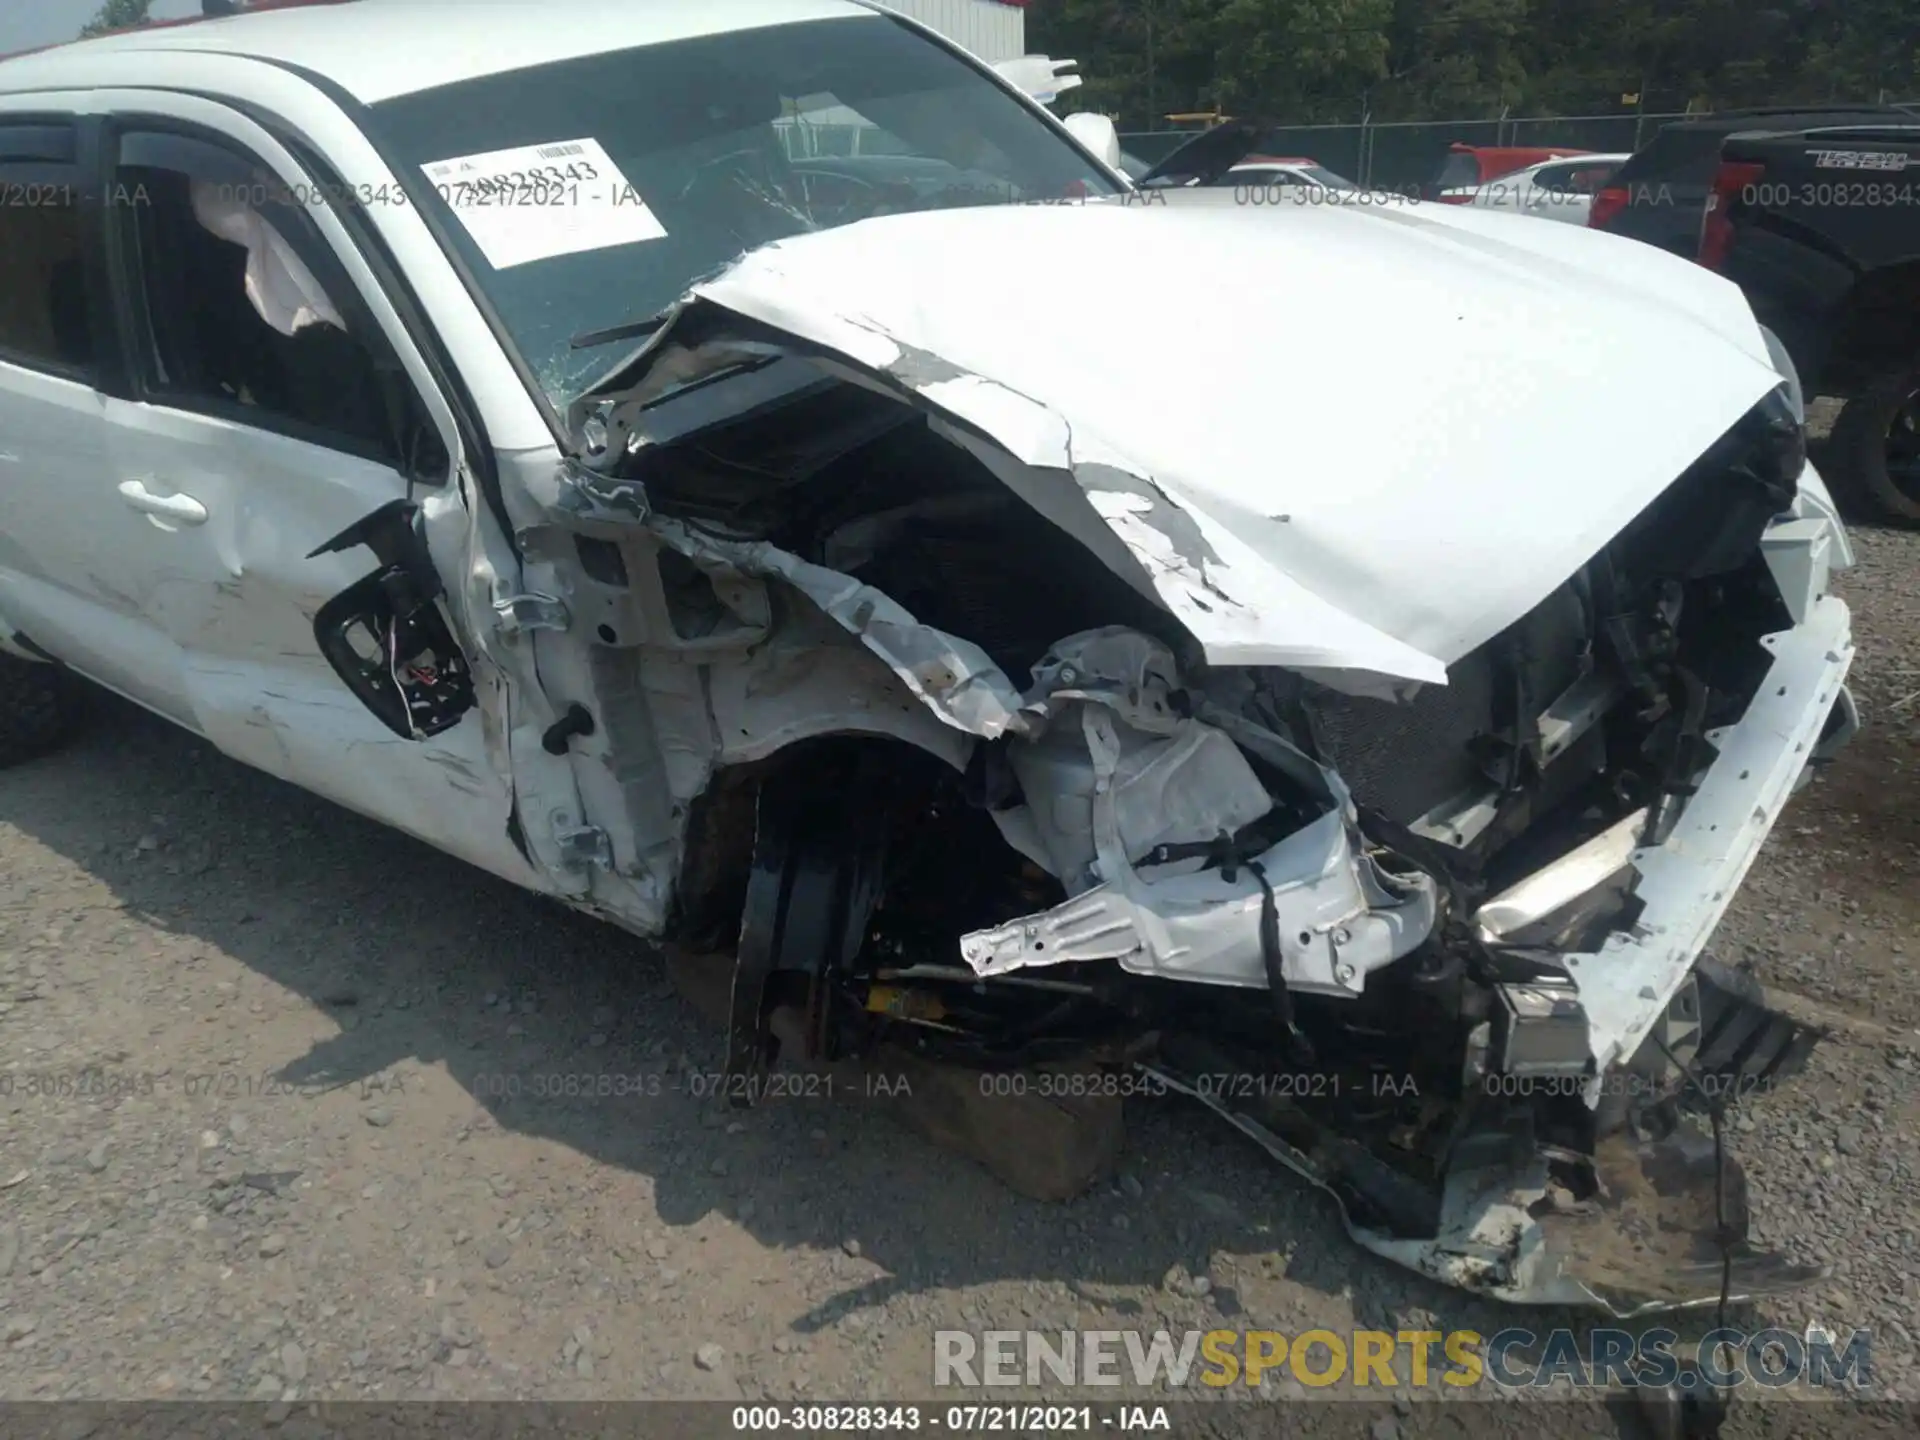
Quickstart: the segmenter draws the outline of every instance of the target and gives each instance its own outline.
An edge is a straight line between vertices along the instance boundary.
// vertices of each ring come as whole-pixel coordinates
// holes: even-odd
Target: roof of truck
[[[1836,117],[1896,117],[1913,113],[1911,107],[1896,104],[1880,105],[1864,103],[1859,105],[1785,106],[1722,110],[1667,122],[1661,129],[1709,131],[1746,128],[1754,121],[1804,122],[1811,124],[1831,121]]]
[[[83,85],[86,60],[111,53],[194,53],[232,55],[300,67],[326,78],[366,103],[579,56],[792,21],[853,16],[872,12],[859,0],[570,0],[336,0],[309,2],[223,17],[158,24],[52,47],[0,62],[0,92]]]

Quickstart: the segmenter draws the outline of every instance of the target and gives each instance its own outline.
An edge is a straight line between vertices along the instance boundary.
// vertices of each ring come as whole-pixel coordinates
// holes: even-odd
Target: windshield
[[[884,213],[1116,193],[1119,185],[1014,96],[965,60],[889,17],[873,14],[735,31],[498,74],[389,100],[374,107],[375,127],[392,153],[426,183],[421,202],[434,207],[542,389],[557,407],[580,392],[635,343],[630,334],[576,349],[572,340],[654,314],[672,303],[694,282],[759,244]]]

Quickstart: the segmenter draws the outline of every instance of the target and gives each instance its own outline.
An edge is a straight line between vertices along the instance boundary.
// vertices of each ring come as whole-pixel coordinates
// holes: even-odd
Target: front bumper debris
[[[1357,1164],[1332,1144],[1333,1164],[1320,1161],[1235,1105],[1216,1087],[1195,1084],[1170,1069],[1145,1061],[1139,1068],[1169,1089],[1199,1102],[1246,1135],[1282,1165],[1333,1195],[1351,1238],[1370,1251],[1438,1281],[1509,1303],[1597,1308],[1621,1320],[1718,1304],[1725,1266],[1730,1302],[1796,1289],[1828,1277],[1830,1266],[1801,1264],[1750,1242],[1746,1176],[1734,1156],[1723,1155],[1724,1173],[1716,1166],[1713,1139],[1688,1118],[1659,1140],[1616,1134],[1601,1141],[1591,1160],[1592,1193],[1581,1200],[1554,1180],[1549,1154],[1518,1155],[1507,1136],[1474,1136],[1450,1171],[1433,1238],[1406,1238],[1356,1217],[1371,1212],[1389,1214],[1396,1203],[1384,1171]],[[1725,1183],[1728,1251],[1721,1253],[1719,1213],[1721,1183]]]
[[[1843,600],[1829,594],[1812,603],[1805,623],[1760,639],[1774,660],[1739,724],[1706,735],[1719,754],[1663,845],[1633,855],[1645,908],[1633,933],[1615,935],[1596,951],[1564,957],[1590,1024],[1594,1074],[1601,1076],[1636,1053],[1691,971],[1811,760],[1830,713],[1845,693],[1843,683],[1854,654],[1849,612]]]
[[[1468,1128],[1450,1149],[1437,1210],[1423,1208],[1390,1170],[1306,1112],[1263,1092],[1252,1105],[1157,1058],[1140,1064],[1167,1087],[1207,1106],[1285,1165],[1335,1196],[1351,1236],[1365,1248],[1440,1281],[1511,1303],[1593,1307],[1620,1318],[1716,1304],[1725,1281],[1731,1300],[1775,1293],[1822,1279],[1829,1267],[1800,1263],[1750,1242],[1745,1174],[1732,1154],[1716,1155],[1698,1093],[1599,1138],[1588,1156],[1499,1128]],[[1822,1033],[1782,1013],[1743,975],[1700,957],[1703,948],[1818,746],[1853,655],[1848,612],[1836,597],[1814,601],[1803,625],[1762,639],[1775,659],[1740,723],[1711,736],[1719,754],[1666,842],[1633,856],[1646,906],[1633,933],[1567,962],[1588,1019],[1594,1077],[1584,1082],[1588,1104],[1605,1113],[1688,980],[1698,982],[1691,1069],[1711,1096],[1729,1103],[1798,1071]]]

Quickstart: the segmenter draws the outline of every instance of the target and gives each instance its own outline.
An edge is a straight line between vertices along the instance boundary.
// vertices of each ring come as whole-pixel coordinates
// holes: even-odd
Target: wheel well
[[[1889,369],[1920,356],[1920,259],[1879,270],[1862,277],[1839,309],[1818,389],[1825,393],[1851,395]]]
[[[1021,909],[994,902],[1009,883],[1042,884],[1045,904],[1059,898],[1057,887],[1004,842],[976,790],[978,779],[906,740],[887,735],[837,733],[797,741],[760,760],[724,767],[690,807],[671,938],[689,949],[728,950],[738,932],[755,852],[761,796],[769,787],[815,787],[822,801],[813,807],[824,824],[831,801],[844,793],[861,797],[840,820],[877,840],[886,886],[899,887],[887,905],[900,912],[920,912],[920,928],[956,940],[961,929],[995,921]]]

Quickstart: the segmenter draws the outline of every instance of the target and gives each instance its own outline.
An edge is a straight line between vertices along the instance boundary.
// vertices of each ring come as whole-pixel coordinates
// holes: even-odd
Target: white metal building
[[[891,8],[933,28],[990,64],[1016,59],[1025,54],[1024,33],[1024,0],[881,0]]]

